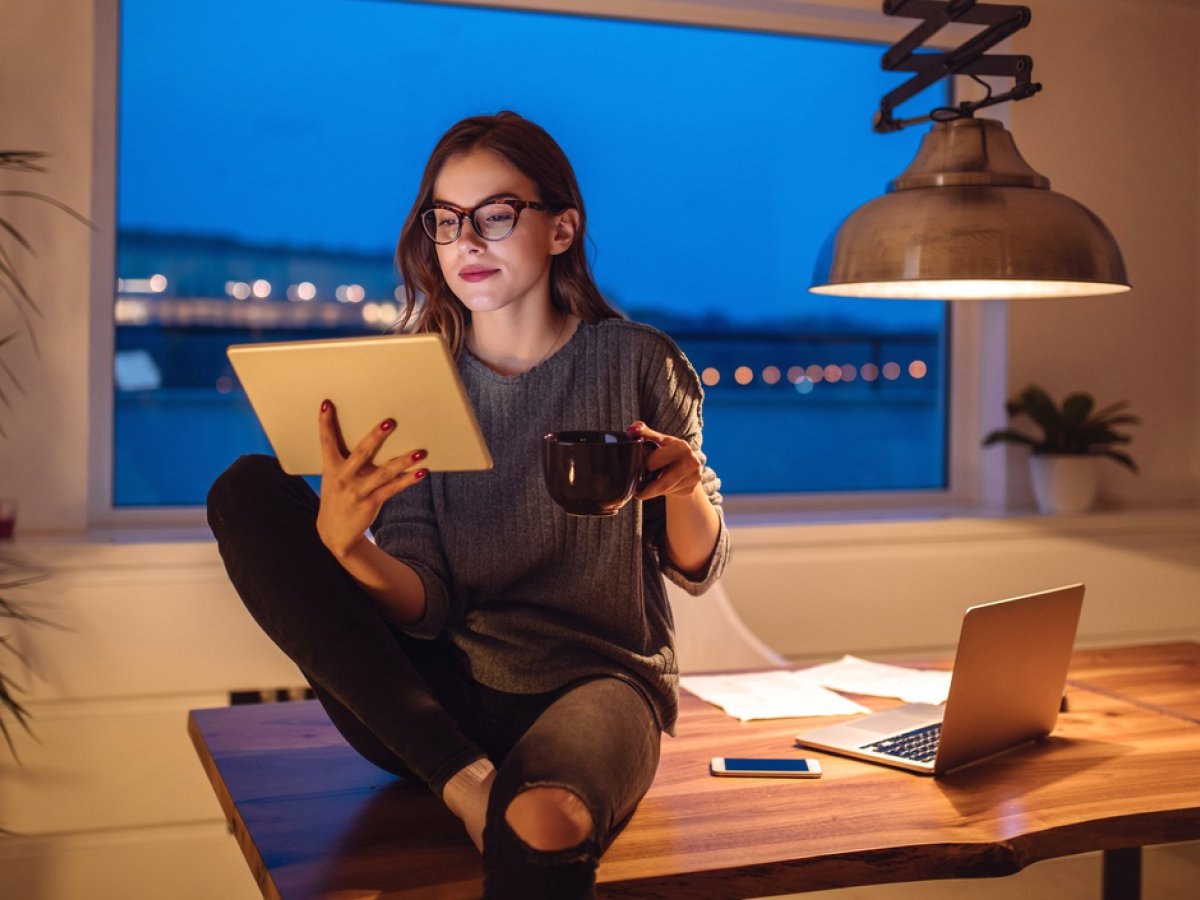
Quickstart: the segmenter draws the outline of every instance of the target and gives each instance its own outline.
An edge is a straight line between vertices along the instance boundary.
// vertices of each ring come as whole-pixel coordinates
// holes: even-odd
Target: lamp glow
[[[963,118],[937,124],[927,133],[912,164],[889,185],[888,193],[859,207],[836,229],[817,260],[812,293],[872,298],[960,300],[1095,296],[1129,291],[1130,287],[1119,248],[1102,221],[1082,205],[1049,189],[1049,181],[1026,164],[1004,126],[995,120]]]
[[[975,300],[1094,296],[1120,293],[1130,290],[1130,285],[1063,281],[1042,281],[1006,279],[945,279],[886,282],[869,282],[817,285],[810,289],[812,293],[836,296],[887,299]]]

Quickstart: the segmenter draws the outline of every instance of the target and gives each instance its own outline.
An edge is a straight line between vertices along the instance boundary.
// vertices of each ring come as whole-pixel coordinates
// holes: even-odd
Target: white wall
[[[0,439],[0,493],[19,498],[21,523],[30,528],[75,529],[85,527],[89,438],[89,300],[92,240],[88,230],[61,212],[34,201],[0,198],[5,218],[11,219],[26,235],[39,254],[35,260],[19,249],[14,253],[24,282],[40,308],[40,315],[30,314],[28,328],[6,295],[0,294],[0,336],[19,331],[20,337],[0,350],[0,358],[15,371],[27,392],[24,396],[0,373],[0,386],[13,402],[12,410],[0,406],[0,425],[9,437]],[[50,3],[0,0],[0,135],[4,149],[39,150],[51,153],[46,176],[0,172],[0,185],[9,189],[37,190],[64,202],[86,216],[92,216],[93,160],[93,16],[91,0],[56,0]],[[28,334],[31,328],[41,349],[40,359]],[[111,223],[104,223],[111,239]]]
[[[965,607],[1075,582],[1088,585],[1076,644],[1083,646],[1200,639],[1200,512],[1177,511],[1046,518],[1035,517],[988,520],[916,519],[906,522],[743,527],[734,531],[734,554],[723,582],[747,625],[781,652],[795,659],[818,659],[841,651],[870,656],[918,656],[926,652],[951,653]]]
[[[1197,213],[1200,190],[1200,94],[1200,5],[1111,0],[1034,0],[1032,25],[1014,38],[1015,51],[1033,56],[1035,78],[1045,85],[1043,93],[1011,106],[1012,130],[1025,159],[1051,180],[1052,188],[1083,203],[1104,220],[1120,242],[1134,288],[1131,293],[1104,298],[1010,304],[1009,383],[1013,393],[1033,381],[1058,394],[1080,389],[1092,390],[1100,403],[1128,399],[1145,421],[1135,432],[1132,453],[1143,469],[1138,477],[1115,465],[1104,467],[1103,489],[1111,498],[1132,503],[1173,502],[1200,497],[1198,422],[1200,410],[1196,362],[1200,329],[1200,218]]]

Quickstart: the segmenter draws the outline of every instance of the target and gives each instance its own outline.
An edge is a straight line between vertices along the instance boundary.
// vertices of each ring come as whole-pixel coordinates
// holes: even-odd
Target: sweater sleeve
[[[403,625],[395,623],[398,628],[414,637],[428,639],[437,637],[449,621],[461,614],[461,610],[454,610],[449,585],[448,568],[432,503],[432,486],[434,476],[404,491],[385,502],[372,528],[375,543],[391,556],[411,567],[421,578],[425,591],[426,604],[423,616],[416,622]]]
[[[643,373],[642,401],[645,421],[652,429],[684,439],[698,456],[702,465],[701,484],[719,519],[719,531],[713,551],[706,565],[697,571],[685,572],[673,564],[666,549],[666,500],[658,497],[646,503],[643,509],[644,540],[654,549],[660,569],[666,577],[692,595],[702,594],[722,576],[729,553],[729,537],[723,514],[720,480],[709,465],[702,447],[702,414],[703,394],[699,379],[692,365],[674,343],[664,336],[657,352],[650,354]]]

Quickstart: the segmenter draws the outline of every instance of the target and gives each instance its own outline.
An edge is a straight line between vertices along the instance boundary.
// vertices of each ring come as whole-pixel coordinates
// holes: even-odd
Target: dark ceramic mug
[[[634,494],[655,479],[659,473],[646,471],[646,459],[659,446],[655,442],[620,431],[561,431],[546,434],[543,438],[543,470],[548,493],[569,515],[596,517],[615,516]]]

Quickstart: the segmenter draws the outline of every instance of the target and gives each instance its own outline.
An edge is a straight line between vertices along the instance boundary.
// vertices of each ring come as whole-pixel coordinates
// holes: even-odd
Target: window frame
[[[726,495],[725,506],[730,520],[747,524],[790,523],[816,518],[897,518],[913,514],[930,516],[1004,507],[1008,478],[1005,455],[980,453],[980,436],[1002,424],[1006,385],[1007,301],[953,304],[948,307],[950,374],[946,443],[948,487],[934,490]],[[110,224],[92,235],[91,305],[89,344],[90,403],[88,471],[88,524],[125,527],[198,526],[204,523],[203,506],[118,508],[113,506],[114,408],[113,390],[117,154],[120,42],[120,0],[95,0],[95,147],[92,207],[97,222]],[[883,16],[878,0],[821,0],[783,5],[773,0],[563,0],[403,0],[437,5],[493,8],[885,43],[893,42],[908,31],[912,23]],[[969,31],[956,26],[945,30],[929,47],[947,49]],[[1006,106],[995,117],[1006,120]]]

